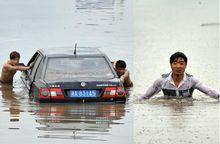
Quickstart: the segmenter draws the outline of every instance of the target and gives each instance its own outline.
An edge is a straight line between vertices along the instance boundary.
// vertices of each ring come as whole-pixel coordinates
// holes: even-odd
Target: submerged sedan
[[[71,48],[41,49],[36,52],[31,59],[27,65],[33,65],[33,68],[27,71],[22,71],[21,78],[23,82],[28,89],[31,96],[40,101],[73,101],[77,102],[96,101],[125,101],[126,97],[125,91],[123,86],[120,82],[118,77],[114,70],[112,65],[108,57],[98,49],[94,48],[81,48],[76,48],[78,49]]]

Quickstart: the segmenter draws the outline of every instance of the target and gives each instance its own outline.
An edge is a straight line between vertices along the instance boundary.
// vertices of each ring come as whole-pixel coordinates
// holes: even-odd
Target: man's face
[[[171,67],[173,74],[180,75],[184,74],[186,68],[186,64],[183,58],[180,57],[176,59],[175,58],[174,62],[171,63]]]
[[[19,58],[15,58],[10,60],[12,65],[14,66],[19,64],[19,60],[21,60]]]
[[[117,75],[120,76],[124,74],[125,72],[125,68],[117,68],[116,71]]]

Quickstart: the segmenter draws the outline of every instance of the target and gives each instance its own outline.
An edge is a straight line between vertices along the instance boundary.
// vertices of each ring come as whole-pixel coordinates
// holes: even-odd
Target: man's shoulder
[[[169,77],[172,73],[173,72],[168,72],[170,73],[165,73],[161,75],[161,78],[165,79]]]
[[[125,71],[123,75],[125,77],[129,77],[129,70],[125,69]]]
[[[16,70],[16,66],[11,65],[10,63],[6,62],[7,63],[3,64],[2,70],[5,71],[15,71]],[[13,69],[12,70],[12,68],[13,68]]]
[[[166,73],[161,75],[162,78],[166,78],[170,76],[169,75],[172,73]],[[189,77],[193,77],[193,75],[186,73],[186,76]]]
[[[166,74],[162,74],[161,77],[164,78],[165,78],[169,77],[170,73],[164,73]]]
[[[7,62],[3,64],[3,69],[5,69],[6,67],[6,70],[9,66],[10,68],[10,64]]]
[[[3,68],[7,68],[6,69],[12,66],[10,63],[7,62],[3,64]]]
[[[129,73],[129,70],[127,69],[125,69],[125,72]]]
[[[194,76],[188,73],[186,73],[186,76],[188,77],[192,77]]]

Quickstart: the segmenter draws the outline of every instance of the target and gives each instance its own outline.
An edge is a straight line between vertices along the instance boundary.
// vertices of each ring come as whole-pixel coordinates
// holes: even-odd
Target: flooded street
[[[82,0],[65,0],[67,1],[53,0],[42,1],[36,0],[8,1],[0,0],[0,17],[1,21],[0,28],[1,35],[0,36],[0,66],[9,59],[9,53],[15,50],[21,53],[21,57],[20,62],[27,63],[36,50],[42,48],[68,46],[72,46],[76,43],[80,46],[97,47],[102,51],[107,54],[112,61],[122,59],[126,61],[133,79],[133,21],[132,0],[94,0],[90,1]],[[40,143],[47,144],[61,144],[73,143],[75,144],[94,143],[99,144],[103,143],[107,144],[126,143],[126,144],[133,143],[133,113],[130,97],[125,104],[115,103],[87,103],[83,104],[63,103],[46,103],[40,104],[29,98],[28,93],[20,79],[20,72],[16,73],[13,86],[0,84],[0,142],[9,144],[20,143],[27,144],[32,143],[36,144]]]
[[[211,87],[219,91],[220,89],[219,42],[219,35],[218,0],[211,1],[205,0],[198,1],[152,0],[139,0],[134,4],[135,40],[134,70],[135,76],[135,84],[134,91],[136,98],[145,93],[148,87],[152,85],[154,81],[163,74],[171,71],[169,63],[169,59],[172,54],[178,51],[184,52],[188,58],[188,62],[186,72],[192,75]],[[200,92],[196,89],[193,95],[193,99],[176,100],[172,100],[163,99],[163,95],[161,92],[149,100],[142,102],[135,102],[133,106],[134,108],[134,140],[135,144],[219,144],[219,102]]]
[[[0,144],[12,144],[17,143],[28,144],[32,143],[37,144],[67,144],[71,143],[78,144],[150,144],[219,144],[219,102],[195,89],[192,99],[164,99],[161,92],[149,100],[138,102],[137,98],[141,96],[153,82],[163,74],[170,72],[169,58],[174,52],[181,51],[185,53],[188,58],[188,62],[186,72],[220,92],[220,68],[219,29],[218,0],[192,0],[183,1],[169,0],[90,0],[49,0],[45,1],[33,0],[8,1],[0,0],[0,68],[9,58],[10,52],[15,50],[21,53],[20,62],[27,63],[37,49],[44,48],[68,46],[74,46],[75,42],[79,46],[97,47],[107,55],[112,62],[119,59],[126,60],[134,85],[125,104],[121,103],[39,103],[30,98],[27,90],[20,80],[20,71],[15,74],[13,86],[0,84]]]

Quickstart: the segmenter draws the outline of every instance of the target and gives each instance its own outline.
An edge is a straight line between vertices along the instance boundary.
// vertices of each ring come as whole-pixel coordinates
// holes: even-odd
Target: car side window
[[[30,78],[33,82],[37,69],[38,70],[39,65],[42,59],[42,56],[39,54],[34,62],[34,65],[30,74]]]
[[[28,63],[27,66],[29,66],[33,63],[34,64],[35,63],[37,59],[40,54],[37,52],[32,56],[32,57]],[[30,76],[33,70],[33,68],[28,70],[27,71],[27,75],[29,75]]]
[[[35,80],[41,78],[41,76],[43,68],[43,60],[41,60],[38,68],[36,72]]]

